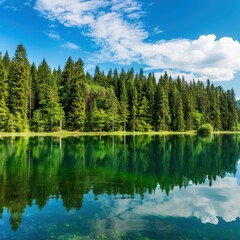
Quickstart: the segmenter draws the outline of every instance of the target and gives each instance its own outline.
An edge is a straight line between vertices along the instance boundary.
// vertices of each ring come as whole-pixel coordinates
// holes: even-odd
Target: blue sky
[[[226,88],[234,88],[236,96],[240,98],[240,0],[147,0],[142,1],[134,0],[70,0],[66,1],[60,0],[0,0],[0,50],[4,53],[7,49],[12,56],[17,44],[21,42],[27,48],[29,59],[37,64],[45,57],[51,67],[64,66],[69,55],[76,59],[81,57],[85,63],[85,69],[92,73],[97,64],[106,71],[110,68],[128,68],[133,67],[137,70],[142,67],[147,74],[150,70],[158,76],[166,70],[174,77],[183,74],[188,81],[193,78],[203,80],[209,79]]]

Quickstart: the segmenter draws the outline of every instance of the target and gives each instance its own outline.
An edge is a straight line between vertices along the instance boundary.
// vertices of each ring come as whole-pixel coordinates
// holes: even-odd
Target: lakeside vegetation
[[[65,131],[55,132],[11,132],[13,133],[7,132],[0,132],[0,138],[7,137],[35,137],[39,136],[44,137],[60,137],[62,138],[69,137],[100,136],[138,136],[142,135],[149,136],[160,136],[181,135],[197,135],[197,131],[176,132],[172,131],[167,131],[153,132],[155,131],[147,132],[125,132],[121,131],[117,132],[71,132],[67,131],[63,130]],[[210,134],[218,135],[235,134],[240,134],[240,131],[214,131]],[[208,134],[201,134],[201,132],[199,135],[210,135]]]
[[[171,132],[167,131],[155,132],[154,131],[148,132],[125,132],[121,131],[117,132],[76,132],[62,131],[60,132],[15,132],[11,133],[7,132],[0,132],[0,138],[3,137],[20,137],[18,136],[25,137],[45,136],[48,137],[69,137],[74,136],[72,137],[85,136],[133,136],[146,135],[151,136],[156,135],[195,135],[196,133],[195,131],[179,132]],[[230,132],[235,134],[238,132]],[[229,133],[227,132],[221,132],[224,133]]]
[[[52,135],[63,130],[74,132],[82,132],[73,134],[91,135],[91,132],[113,133],[140,132],[155,134],[161,132],[168,133],[177,132],[195,132],[202,124],[211,124],[214,131],[238,131],[239,113],[233,89],[225,91],[222,87],[213,85],[208,80],[206,85],[199,81],[186,82],[184,78],[178,78],[174,80],[166,73],[157,80],[152,72],[146,77],[141,69],[136,75],[132,68],[126,72],[123,68],[119,74],[117,70],[111,70],[106,74],[97,66],[93,77],[84,71],[84,62],[80,59],[75,62],[69,57],[63,69],[51,69],[45,58],[37,68],[34,63],[30,64],[26,50],[23,45],[19,44],[11,61],[7,51],[3,57],[0,54],[0,132],[21,133],[30,131],[40,133],[48,132]]]

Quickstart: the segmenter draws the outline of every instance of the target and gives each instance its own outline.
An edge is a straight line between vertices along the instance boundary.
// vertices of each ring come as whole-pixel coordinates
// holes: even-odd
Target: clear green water
[[[240,239],[240,166],[239,162],[240,144],[240,135],[222,135],[203,138],[195,136],[175,136],[161,137],[157,136],[101,137],[93,137],[67,138],[63,139],[42,137],[28,138],[8,138],[0,139],[0,239],[99,239],[137,239],[141,240],[160,239]]]

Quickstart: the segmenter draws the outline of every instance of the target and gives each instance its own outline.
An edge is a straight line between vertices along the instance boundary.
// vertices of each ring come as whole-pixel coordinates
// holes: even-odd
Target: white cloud
[[[49,32],[44,33],[50,38],[54,40],[59,41],[61,38],[57,32],[53,31],[49,31]]]
[[[233,79],[236,73],[240,71],[240,43],[229,37],[224,37],[217,40],[215,35],[201,35],[197,40],[183,39],[176,39],[168,41],[162,40],[155,42],[149,42],[149,34],[145,29],[143,23],[139,20],[144,13],[140,2],[136,0],[71,0],[67,1],[57,0],[37,0],[35,8],[46,18],[52,21],[56,21],[68,27],[78,27],[84,35],[90,36],[97,46],[101,47],[101,50],[95,54],[89,63],[112,62],[127,65],[134,63],[142,64],[146,69],[150,69],[156,72],[160,72],[164,70],[171,70],[174,75],[186,73],[186,78],[192,76],[198,79],[208,79],[221,81]],[[157,34],[161,32],[160,27],[154,29],[153,34]]]
[[[67,42],[63,44],[62,43],[61,47],[75,50],[79,49],[79,46],[71,42]]]

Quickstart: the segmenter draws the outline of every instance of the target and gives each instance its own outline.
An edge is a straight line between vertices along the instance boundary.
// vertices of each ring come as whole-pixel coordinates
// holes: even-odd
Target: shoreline
[[[6,133],[0,132],[0,138],[3,137],[35,137],[39,136],[44,137],[71,137],[92,136],[137,136],[141,135],[156,136],[177,135],[197,135],[197,131],[177,132],[170,131],[154,132],[72,132],[65,131],[61,132],[44,132],[42,133],[28,132],[10,133]],[[239,130],[238,132],[231,131],[214,131],[213,134],[240,134]]]

